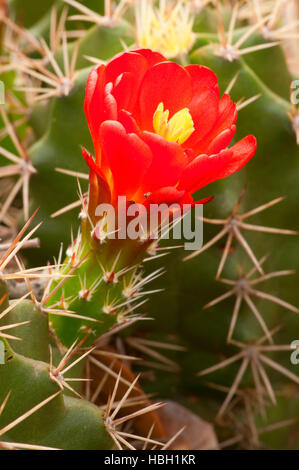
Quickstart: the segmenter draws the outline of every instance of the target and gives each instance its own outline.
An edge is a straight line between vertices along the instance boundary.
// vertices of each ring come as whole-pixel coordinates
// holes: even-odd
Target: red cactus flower
[[[98,186],[101,190],[101,196],[115,201],[117,196],[121,195],[138,203],[163,202],[189,203],[194,201],[191,194],[214,181],[226,177],[241,169],[252,158],[256,150],[256,139],[251,134],[228,149],[235,132],[237,115],[236,106],[225,93],[220,100],[216,74],[204,66],[194,65],[183,66],[167,61],[161,54],[148,50],[142,49],[119,54],[106,65],[95,66],[89,76],[86,89],[85,110],[95,150],[95,161],[84,150],[84,155],[90,168],[93,179],[97,178]]]

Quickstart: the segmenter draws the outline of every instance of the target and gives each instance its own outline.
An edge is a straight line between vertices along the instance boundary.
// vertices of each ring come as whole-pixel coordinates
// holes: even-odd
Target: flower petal
[[[181,146],[173,142],[169,142],[160,136],[149,132],[143,132],[143,141],[148,145],[152,152],[153,156],[152,162],[145,175],[142,186],[143,193],[152,192],[164,186],[176,186],[183,169],[187,163],[187,158]]]
[[[113,176],[114,188],[114,195],[127,196],[128,200],[132,198],[139,187],[146,171],[150,165],[152,160],[152,154],[148,146],[135,133],[127,134],[125,129],[119,122],[113,121],[106,121],[101,126],[101,136],[103,152],[105,158]]]
[[[153,131],[152,123],[154,114],[159,104],[163,102],[165,110],[169,110],[171,116],[183,108],[188,106],[192,97],[192,92],[190,75],[184,69],[184,68],[173,62],[161,62],[148,70],[141,85],[139,101],[140,105],[140,120],[142,129]]]
[[[217,121],[217,125],[216,125],[218,134],[224,130],[232,126],[236,122],[238,113],[237,115],[236,105],[231,99],[229,95],[225,94],[224,94],[221,99],[219,105],[219,116]]]
[[[196,94],[193,97],[189,106],[189,110],[192,117],[195,130],[184,144],[184,147],[196,149],[197,142],[201,141],[206,134],[212,129],[217,119],[219,102],[217,94],[215,91],[206,87],[199,87]]]
[[[191,77],[192,93],[192,99],[188,107],[193,120],[195,130],[188,140],[185,142],[184,147],[194,148],[199,141],[212,129],[217,119],[219,110],[219,89],[217,81],[217,76],[209,68],[198,65],[191,65],[184,67]]]
[[[130,73],[135,77],[136,83],[140,83],[145,73],[148,68],[148,64],[146,59],[140,54],[135,52],[125,52],[117,55],[110,61],[108,63],[106,67],[106,83],[111,82],[114,84],[116,79],[121,75],[126,72]]]
[[[180,191],[175,188],[171,186],[167,186],[169,187],[164,187],[157,190],[152,193],[147,197],[143,203],[145,206],[149,206],[151,204],[160,204],[164,203],[170,205],[170,204],[179,203],[184,195],[185,195],[185,191],[183,190]]]
[[[118,111],[124,109],[129,110],[127,111],[132,111],[136,102],[137,97],[136,88],[136,79],[131,72],[125,72],[119,76],[113,88],[112,93],[117,103]]]
[[[188,65],[184,67],[186,71],[190,74],[192,80],[192,84],[193,92],[197,93],[196,92],[196,88],[204,86],[214,90],[218,95],[219,89],[217,75],[210,69],[208,67],[199,65],[195,65],[191,64],[193,65]]]
[[[135,104],[138,96],[139,87],[148,68],[148,64],[147,59],[140,54],[133,52],[124,52],[126,53],[121,53],[114,57],[106,66],[106,83],[112,82],[113,86],[112,93],[116,100],[117,101],[118,109],[128,109],[129,111],[133,110]]]
[[[215,196],[211,196],[204,198],[194,202],[193,204],[194,206],[197,205],[201,204],[203,205],[208,203],[215,198],[213,197]]]
[[[181,205],[190,205],[191,207],[191,208],[201,204],[203,205],[209,202],[214,199],[214,196],[210,196],[199,200],[195,202],[191,194],[186,191],[183,197],[180,202]]]
[[[111,94],[109,89],[105,85],[106,73],[104,65],[94,67],[89,75],[86,86],[86,91],[84,107],[85,107],[85,112],[94,145],[96,150],[98,146],[98,137],[99,127],[102,122],[107,119],[115,119],[117,115],[117,109],[115,100]]]
[[[210,155],[218,153],[229,145],[234,135],[236,130],[236,126],[234,125],[229,129],[227,129],[218,135],[217,136],[210,144],[206,152]]]
[[[203,153],[207,153],[207,150],[212,141],[220,134],[224,131],[231,128],[232,125],[236,123],[237,117],[237,112],[235,103],[233,103],[229,95],[224,94],[221,99],[219,103],[219,110],[217,119],[213,127],[209,133],[204,136],[201,140],[196,143],[195,150],[197,154]]]
[[[85,148],[82,148],[82,155],[90,169],[89,188],[89,192],[94,191],[92,192],[97,193],[96,201],[89,201],[95,204],[93,205],[96,207],[98,198],[100,197],[100,202],[110,202],[111,196],[111,192],[105,176],[104,174],[94,161],[91,154],[89,154]],[[93,182],[94,175],[96,175],[97,185],[95,190]],[[94,198],[89,198],[92,199]]]
[[[146,59],[149,67],[153,67],[156,64],[160,62],[167,61],[167,59],[161,54],[150,49],[137,49],[132,51],[141,55]]]
[[[173,187],[164,187],[154,192],[149,196],[147,198],[143,203],[146,207],[150,207],[151,204],[165,204],[169,205],[174,204],[180,204],[181,208],[184,205],[190,205],[190,208],[196,205],[201,204],[205,204],[211,201],[215,196],[211,196],[198,201],[194,201],[190,193],[183,190],[179,190]]]
[[[131,113],[125,110],[120,110],[118,114],[118,121],[123,125],[126,130],[127,133],[134,133],[138,135],[142,134],[136,122]]]
[[[254,136],[249,135],[229,149],[223,150],[218,154],[209,156],[207,155],[200,155],[187,166],[183,173],[178,186],[178,189],[184,189],[192,193],[214,181],[227,177],[239,170],[252,158],[256,151],[256,140]]]

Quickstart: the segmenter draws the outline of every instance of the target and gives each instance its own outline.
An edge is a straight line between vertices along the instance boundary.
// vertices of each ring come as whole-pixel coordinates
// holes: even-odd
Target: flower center
[[[190,113],[188,108],[184,108],[176,113],[169,119],[169,110],[164,110],[164,106],[162,101],[158,106],[154,114],[153,119],[153,127],[156,133],[166,139],[167,141],[176,142],[180,144],[184,143],[190,136],[194,131],[194,124]]]

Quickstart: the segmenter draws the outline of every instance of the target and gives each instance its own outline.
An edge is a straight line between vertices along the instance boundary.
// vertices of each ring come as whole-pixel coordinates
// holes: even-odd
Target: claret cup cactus
[[[2,35],[0,66],[5,90],[5,103],[0,105],[1,204],[0,209],[1,232],[0,263],[0,449],[102,449],[287,448],[296,448],[299,375],[294,361],[299,314],[295,273],[299,261],[297,243],[298,165],[297,110],[292,40],[298,36],[296,20],[290,22],[287,4],[281,0],[245,2],[149,0],[100,1],[96,12],[94,1],[57,0],[38,7],[33,0],[28,0],[27,12],[18,0],[10,0],[1,11]],[[204,245],[182,250],[183,234],[175,230],[184,222],[203,231]],[[268,281],[269,291],[264,291],[263,282]],[[207,443],[195,442],[195,434]]]
[[[205,203],[208,199],[193,202],[192,193],[213,181],[227,176],[242,168],[256,152],[256,142],[253,136],[246,137],[230,148],[226,149],[235,131],[236,107],[226,94],[220,100],[216,76],[210,69],[196,65],[184,67],[168,61],[163,56],[148,49],[140,49],[135,51],[122,53],[111,60],[108,64],[95,67],[89,75],[86,88],[85,111],[95,150],[95,159],[83,148],[83,155],[89,167],[89,183],[88,198],[82,201],[81,216],[81,230],[68,251],[68,256],[62,269],[64,275],[71,275],[75,270],[76,276],[52,285],[44,303],[48,308],[57,305],[98,321],[91,328],[91,337],[103,333],[114,324],[124,320],[134,309],[133,301],[140,301],[144,294],[135,286],[140,263],[154,249],[153,244],[157,243],[144,226],[139,239],[129,240],[119,220],[115,228],[109,228],[109,216],[99,210],[101,204],[110,204],[119,210],[119,202],[122,197],[123,210],[138,204],[150,213],[151,206],[157,207],[161,204],[191,205]],[[70,345],[80,334],[86,334],[89,322],[81,319],[72,320],[50,315],[51,324],[64,343]],[[161,224],[163,229],[163,214]]]

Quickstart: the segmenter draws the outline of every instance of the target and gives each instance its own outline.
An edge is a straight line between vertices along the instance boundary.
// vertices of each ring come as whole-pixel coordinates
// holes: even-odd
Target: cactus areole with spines
[[[163,204],[194,205],[208,202],[210,197],[194,202],[192,194],[215,180],[224,178],[241,169],[255,155],[256,143],[254,136],[249,135],[231,147],[227,148],[234,135],[237,116],[236,106],[226,93],[220,99],[216,75],[206,67],[195,65],[183,67],[167,60],[159,53],[146,49],[140,49],[135,51],[120,53],[105,65],[94,66],[86,82],[85,111],[94,146],[95,158],[83,148],[83,155],[89,167],[89,187],[88,200],[82,199],[81,230],[69,249],[61,272],[67,276],[63,282],[53,282],[47,297],[47,308],[69,311],[78,316],[71,318],[54,314],[50,316],[52,325],[62,342],[69,345],[78,337],[89,332],[91,342],[114,325],[132,317],[134,310],[143,296],[142,292],[129,287],[136,284],[136,276],[140,276],[139,267],[145,257],[152,251],[153,241],[149,233],[136,240],[120,237],[117,224],[115,237],[110,239],[106,212],[97,215],[96,208],[103,203],[119,209],[119,197],[125,198],[125,207],[133,203],[141,205],[148,211],[152,204]],[[125,294],[131,290],[130,298]]]

